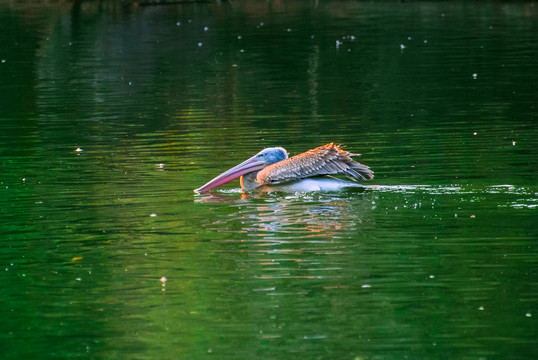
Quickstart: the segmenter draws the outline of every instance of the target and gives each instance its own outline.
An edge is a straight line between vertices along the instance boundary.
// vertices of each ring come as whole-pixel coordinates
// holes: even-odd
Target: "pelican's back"
[[[264,184],[278,184],[307,178],[316,176],[341,174],[346,175],[359,180],[369,180],[373,179],[373,173],[368,166],[356,162],[351,157],[356,155],[341,149],[339,146],[330,143],[268,166],[259,172],[256,178],[259,183]]]

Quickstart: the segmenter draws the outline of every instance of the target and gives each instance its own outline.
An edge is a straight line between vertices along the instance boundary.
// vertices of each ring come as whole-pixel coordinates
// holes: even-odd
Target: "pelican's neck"
[[[256,177],[258,173],[258,171],[254,172],[248,173],[240,177],[240,184],[244,191],[251,191],[257,188],[261,185],[258,181],[257,183]]]

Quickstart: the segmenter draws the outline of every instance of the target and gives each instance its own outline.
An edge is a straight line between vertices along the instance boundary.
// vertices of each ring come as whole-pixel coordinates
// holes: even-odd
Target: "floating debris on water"
[[[258,292],[273,291],[277,288],[274,287],[270,287],[266,288],[260,288],[252,289],[252,291]]]
[[[406,47],[404,44],[400,44],[400,50],[404,50]]]
[[[207,27],[206,25],[203,30],[207,32],[209,29],[208,25]]]
[[[85,151],[81,148],[79,147],[75,149],[75,152],[80,152]]]
[[[158,215],[154,213],[152,213],[151,215],[150,213],[150,217],[155,217]]]
[[[177,21],[176,24],[176,26],[181,26],[181,22],[179,21]]]
[[[201,43],[200,41],[198,44],[198,47],[202,47],[203,45],[202,41]]]
[[[472,75],[473,79],[476,79],[477,77],[477,73],[473,73]]]

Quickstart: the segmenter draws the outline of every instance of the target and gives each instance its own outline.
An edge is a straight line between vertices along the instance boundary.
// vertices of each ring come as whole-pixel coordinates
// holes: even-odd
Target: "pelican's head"
[[[253,157],[263,162],[267,166],[279,162],[288,158],[288,153],[284,148],[280,147],[274,147],[272,148],[266,148],[261,151]]]
[[[279,162],[288,158],[288,153],[283,147],[275,147],[273,148],[266,148],[261,151],[252,157],[224,172],[213,179],[201,187],[194,190],[195,192],[200,193],[205,192],[222,185],[245,174],[259,171],[269,165]]]

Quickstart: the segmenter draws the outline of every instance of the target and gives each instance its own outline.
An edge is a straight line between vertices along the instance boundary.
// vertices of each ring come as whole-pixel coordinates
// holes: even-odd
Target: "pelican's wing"
[[[257,174],[257,181],[262,184],[276,184],[288,182],[316,176],[340,174],[346,175],[361,180],[369,180],[373,179],[373,173],[368,166],[356,162],[351,157],[355,155],[341,149],[338,145],[330,144],[324,145],[266,167]]]

